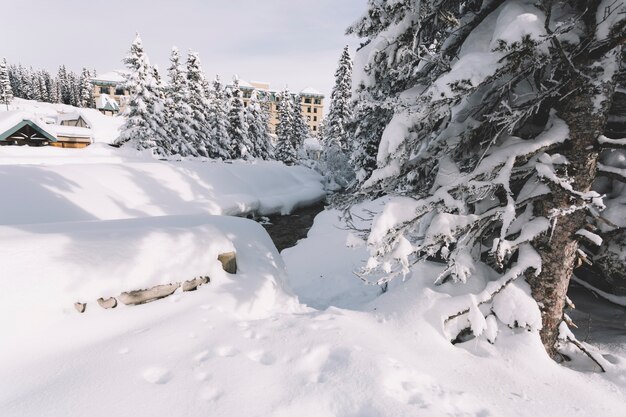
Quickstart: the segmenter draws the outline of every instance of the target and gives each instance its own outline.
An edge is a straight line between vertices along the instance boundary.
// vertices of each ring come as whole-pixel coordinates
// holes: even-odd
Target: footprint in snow
[[[225,357],[231,357],[235,356],[239,354],[239,350],[231,346],[221,346],[223,347],[219,347],[216,349],[216,353],[218,356]]]
[[[203,362],[210,358],[210,352],[207,350],[206,350],[199,353],[194,356],[194,360],[197,362]]]
[[[211,385],[205,385],[200,391],[200,398],[205,401],[214,401],[221,397],[222,393],[220,390],[215,387]]]
[[[171,380],[173,376],[171,372],[165,368],[155,367],[151,367],[143,370],[142,377],[148,382],[154,384],[165,384]]]
[[[250,359],[256,362],[258,362],[264,365],[271,365],[276,362],[276,357],[272,354],[268,352],[266,352],[262,350],[248,352],[247,357]]]

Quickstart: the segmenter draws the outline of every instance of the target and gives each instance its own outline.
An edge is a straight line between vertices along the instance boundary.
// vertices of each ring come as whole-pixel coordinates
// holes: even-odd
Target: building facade
[[[123,70],[115,70],[117,71],[108,72],[92,78],[91,82],[93,86],[93,94],[97,109],[104,114],[112,116],[124,111],[125,108],[130,98],[130,94],[128,90],[124,88],[125,80],[128,73]]]
[[[291,92],[293,100],[300,96],[300,107],[301,113],[305,118],[312,133],[317,133],[321,122],[323,118],[324,104],[324,95],[313,88],[309,87],[297,93]],[[269,83],[255,82],[247,82],[240,79],[240,88],[242,91],[244,106],[248,105],[252,93],[255,89],[262,100],[267,100],[270,116],[269,124],[271,133],[274,134],[278,120],[278,111],[280,91],[270,89]]]

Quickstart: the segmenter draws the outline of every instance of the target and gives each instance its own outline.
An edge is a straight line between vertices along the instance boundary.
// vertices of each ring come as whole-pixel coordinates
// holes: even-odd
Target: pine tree
[[[164,157],[174,154],[174,150],[172,140],[166,128],[167,124],[166,101],[165,92],[161,77],[156,65],[149,69],[152,75],[148,85],[148,89],[151,94],[152,98],[149,109],[151,117],[152,128],[154,132],[156,145],[155,154]]]
[[[170,65],[168,69],[169,79],[169,85],[166,91],[166,98],[165,111],[167,119],[166,130],[171,140],[171,147],[172,153],[184,156],[198,156],[197,151],[192,142],[195,134],[192,128],[192,110],[188,103],[188,98],[189,94],[186,76],[180,63],[180,59],[178,49],[174,47],[171,52]]]
[[[297,152],[294,146],[294,141],[293,137],[294,133],[293,108],[293,100],[289,91],[286,89],[276,97],[279,101],[278,110],[278,122],[276,129],[277,141],[275,151],[275,158],[280,161],[288,165],[293,165],[297,160]]]
[[[228,134],[231,141],[233,152],[233,158],[237,159],[241,158],[245,159],[249,159],[253,157],[254,147],[248,135],[248,126],[245,107],[242,98],[242,93],[239,84],[239,79],[235,75],[231,89],[231,96],[228,117]]]
[[[209,117],[212,134],[217,145],[219,154],[216,156],[223,159],[231,159],[234,152],[228,132],[228,101],[226,91],[218,76],[216,76],[211,90],[210,107],[210,112]]]
[[[0,64],[0,101],[5,105],[7,110],[9,104],[13,99],[13,93],[9,76],[9,73],[6,61],[4,58]]]
[[[297,153],[302,153],[305,140],[311,136],[311,131],[308,125],[306,117],[302,111],[303,96],[299,95],[295,95],[292,107],[293,111],[293,131],[292,135],[293,141],[293,146]]]
[[[252,90],[251,95],[246,114],[248,129],[248,137],[252,145],[252,157],[267,160],[273,158],[273,152],[269,127],[269,112],[268,103],[263,102],[259,99],[257,90]]]
[[[217,145],[214,140],[209,122],[209,102],[205,90],[205,81],[198,54],[190,51],[188,55],[187,64],[187,80],[189,91],[189,104],[192,111],[192,128],[194,132],[193,145],[200,156],[215,158],[219,157],[220,152]]]
[[[93,87],[91,81],[91,76],[88,70],[84,66],[81,73],[80,82],[80,98],[79,107],[95,107],[94,99],[93,94]]]
[[[125,121],[116,143],[122,145],[127,144],[140,150],[147,149],[155,150],[158,146],[155,139],[159,136],[155,132],[155,127],[152,112],[154,98],[149,86],[153,83],[152,70],[142,44],[141,37],[137,35],[124,62],[130,73],[124,86],[130,93],[130,99],[124,113]]]
[[[70,104],[72,100],[72,93],[67,71],[64,65],[59,67],[57,75],[57,82],[59,87],[60,95],[60,102],[64,104]]]
[[[394,112],[378,147],[377,168],[361,188],[368,197],[386,194],[406,196],[391,200],[373,225],[369,241],[373,256],[367,266],[384,274],[381,283],[409,272],[412,264],[426,258],[437,259],[446,265],[436,282],[465,282],[478,278],[475,271],[487,271],[493,279],[481,293],[465,295],[460,301],[468,308],[452,311],[444,320],[448,330],[466,327],[479,337],[487,325],[483,310],[510,327],[525,327],[538,333],[548,354],[556,358],[575,339],[567,327],[568,317],[563,314],[568,283],[581,254],[578,243],[589,218],[602,209],[602,196],[590,189],[596,174],[599,147],[614,143],[601,140],[622,59],[621,50],[626,24],[624,5],[615,3],[599,12],[599,2],[547,2],[499,7],[501,2],[471,2],[462,7],[455,3],[421,2],[418,9],[413,1],[381,2],[371,0],[367,15],[349,30],[367,38],[362,50],[365,79],[359,81],[361,95]],[[480,27],[494,33],[472,37],[472,50],[489,51],[481,54],[462,48],[465,41],[487,20],[495,23],[496,28]],[[537,320],[528,317],[529,308],[516,309],[516,305],[528,305],[527,286],[534,300]],[[523,13],[525,26],[511,26]],[[407,215],[400,218],[389,217],[400,210]],[[503,297],[515,297],[515,301],[503,303]],[[530,14],[538,18],[532,22],[526,19]]]
[[[332,91],[330,107],[326,125],[326,132],[327,138],[325,142],[335,142],[342,150],[347,151],[351,150],[351,142],[348,136],[346,127],[352,118],[352,104],[351,100],[352,76],[352,61],[349,52],[348,46],[346,46],[343,51],[339,61],[338,67],[335,73],[335,84]]]

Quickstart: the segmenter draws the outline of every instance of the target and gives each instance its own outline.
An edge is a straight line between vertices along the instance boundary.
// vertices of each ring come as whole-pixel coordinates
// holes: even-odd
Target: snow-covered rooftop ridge
[[[110,96],[106,94],[102,94],[97,98],[96,103],[96,108],[99,109],[114,111],[119,111],[119,105],[115,99]]]
[[[97,75],[94,77],[92,77],[92,81],[113,82],[117,83],[124,82],[129,74],[128,70],[120,69],[116,70]]]
[[[12,110],[8,111],[0,111],[0,134],[2,134],[20,123],[24,120],[27,120],[38,126],[40,129],[51,135],[55,136],[53,132],[49,129],[50,125],[46,124],[40,117],[31,112],[20,110]]]
[[[308,95],[314,95],[323,96],[323,94],[319,91],[315,89],[312,87],[307,87],[299,92],[301,93],[299,94]]]

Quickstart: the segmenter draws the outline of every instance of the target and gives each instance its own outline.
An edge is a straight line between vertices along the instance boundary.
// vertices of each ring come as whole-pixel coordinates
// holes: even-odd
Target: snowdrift
[[[210,276],[212,291],[222,292],[225,299],[232,299],[233,310],[245,315],[262,316],[273,309],[278,301],[295,303],[284,284],[285,276],[284,265],[270,238],[262,227],[253,221],[235,217],[197,215],[193,216],[170,216],[140,219],[11,226],[0,226],[0,242],[11,242],[0,249],[1,278],[4,290],[0,293],[0,320],[7,334],[25,327],[31,332],[43,322],[69,314],[78,314],[72,306],[75,301],[87,302],[86,316],[100,308],[95,301],[100,297],[118,296],[122,292],[149,288],[158,285],[179,282],[202,276]],[[238,272],[235,276],[225,273],[217,255],[233,251],[237,253]]]
[[[299,206],[305,206],[323,199],[325,195],[319,174],[302,167],[289,167],[277,162],[220,162],[208,160],[180,161],[158,161],[147,155],[132,150],[118,149],[96,144],[83,149],[0,147],[0,193],[4,196],[0,202],[0,224],[15,224],[94,220],[107,220],[156,216],[190,214],[238,215],[254,212],[260,214],[287,213]]]

